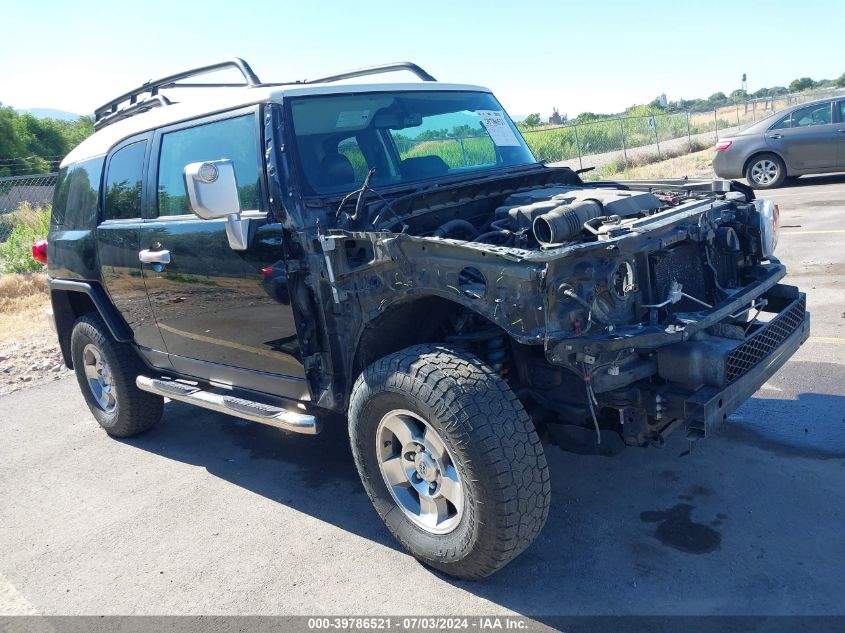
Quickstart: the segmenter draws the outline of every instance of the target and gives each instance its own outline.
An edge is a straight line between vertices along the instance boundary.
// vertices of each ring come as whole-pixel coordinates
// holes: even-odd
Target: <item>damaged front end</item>
[[[783,364],[810,334],[803,293],[780,283],[786,270],[772,255],[777,233],[777,209],[740,185],[723,181],[582,184],[570,171],[546,169],[542,173],[416,194],[405,199],[369,201],[360,223],[320,232],[314,256],[323,270],[319,292],[333,308],[323,315],[325,331],[335,332],[330,357],[345,359],[333,367],[335,376],[353,376],[380,354],[425,340],[466,347],[484,359],[505,378],[550,438],[570,448],[611,453],[625,445],[661,444],[669,432],[683,425],[692,438],[702,437],[723,420]]]

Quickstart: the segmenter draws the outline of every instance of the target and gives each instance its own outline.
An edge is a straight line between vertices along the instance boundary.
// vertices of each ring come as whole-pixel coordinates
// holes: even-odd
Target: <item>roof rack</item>
[[[279,83],[262,83],[247,62],[240,58],[233,58],[221,62],[187,70],[155,80],[151,80],[136,88],[112,100],[95,110],[95,131],[117,121],[130,117],[155,107],[170,105],[171,101],[158,92],[167,88],[207,88],[280,86],[296,84],[328,83],[346,79],[404,70],[411,72],[424,81],[436,81],[436,79],[416,64],[409,62],[399,62],[363,68],[309,80]],[[180,83],[181,80],[229,68],[233,68],[241,72],[244,83]],[[128,101],[122,109],[121,104]]]
[[[398,62],[383,65],[368,67],[306,81],[302,83],[327,83],[357,77],[392,72],[400,70],[407,70],[415,74],[423,81],[432,82],[437,81],[434,77],[424,70],[419,65],[409,62]]]
[[[248,87],[261,85],[260,81],[251,68],[245,61],[239,58],[234,58],[222,62],[191,69],[155,80],[151,80],[136,88],[112,100],[95,110],[95,129],[100,129],[111,123],[156,106],[161,105],[169,105],[170,101],[159,99],[159,90],[175,86],[184,87]],[[176,84],[180,80],[229,68],[234,68],[240,71],[244,79],[244,84]],[[146,98],[139,102],[138,98],[148,93],[150,98]],[[125,101],[129,101],[128,106],[121,110],[120,106]],[[151,101],[157,101],[147,107],[141,107]]]

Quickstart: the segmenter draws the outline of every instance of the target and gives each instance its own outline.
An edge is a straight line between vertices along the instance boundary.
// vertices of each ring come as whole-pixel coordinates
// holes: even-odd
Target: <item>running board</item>
[[[321,431],[320,419],[310,414],[301,413],[259,402],[228,395],[224,395],[204,390],[196,386],[169,380],[157,379],[139,375],[136,379],[136,387],[144,391],[207,409],[275,427],[292,432],[314,435]]]

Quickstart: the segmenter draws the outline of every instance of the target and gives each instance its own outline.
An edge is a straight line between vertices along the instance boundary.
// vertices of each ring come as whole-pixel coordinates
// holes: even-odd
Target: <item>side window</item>
[[[104,220],[141,218],[141,191],[144,159],[147,141],[140,141],[124,147],[113,154],[109,163],[105,186]]]
[[[60,169],[58,176],[53,199],[51,211],[51,225],[56,226],[60,226],[64,225],[65,214],[69,184],[68,175],[73,166],[68,166]]]
[[[187,203],[183,172],[185,166],[189,163],[227,158],[233,161],[241,206],[243,210],[259,209],[259,158],[254,118],[252,114],[201,125],[164,134],[161,143],[158,178],[158,216],[182,215],[190,213]]]
[[[845,122],[845,101],[838,101],[838,106],[840,114],[839,118],[840,122]]]
[[[99,186],[103,168],[104,158],[100,157],[71,165],[61,170],[54,198],[52,220],[53,225],[60,225],[67,229],[78,229],[89,228],[96,225],[97,205]]]
[[[773,125],[769,130],[789,129],[791,126],[791,114],[788,114],[783,118]]]
[[[792,113],[792,127],[805,127],[830,124],[832,120],[831,115],[831,103],[824,103],[811,106],[797,110]]]

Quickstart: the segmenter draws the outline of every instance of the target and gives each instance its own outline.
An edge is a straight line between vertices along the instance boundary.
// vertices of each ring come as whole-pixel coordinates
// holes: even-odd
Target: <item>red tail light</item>
[[[732,141],[730,140],[724,140],[726,141],[721,141],[717,143],[715,147],[715,151],[723,151],[727,149],[732,145]]]
[[[48,243],[46,239],[42,239],[35,242],[32,246],[32,256],[34,260],[44,265],[48,264],[47,263],[47,253]]]

